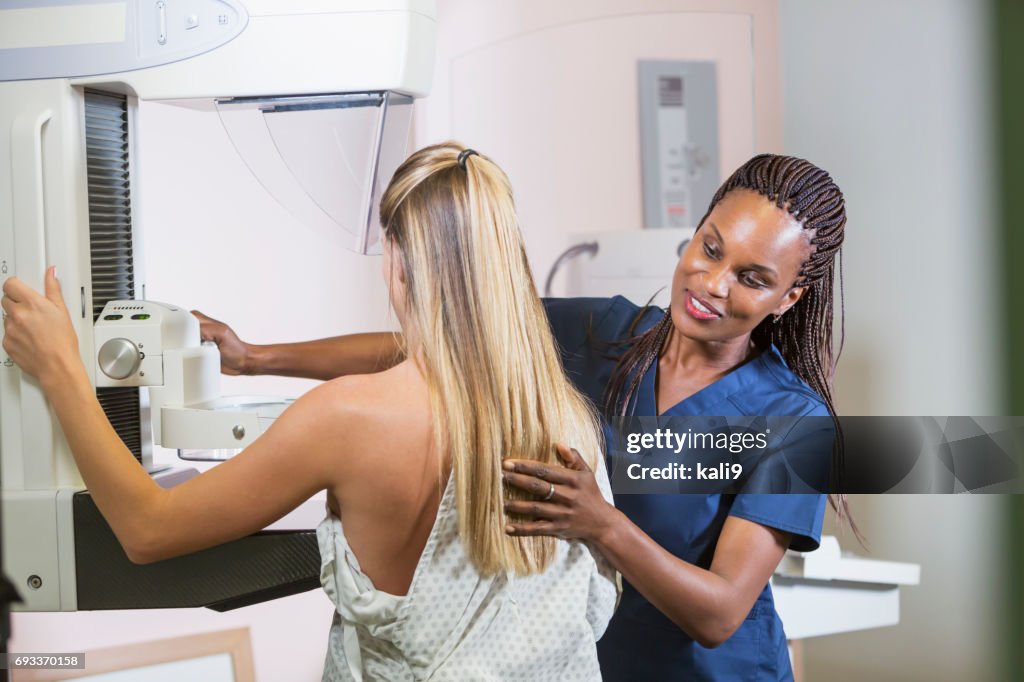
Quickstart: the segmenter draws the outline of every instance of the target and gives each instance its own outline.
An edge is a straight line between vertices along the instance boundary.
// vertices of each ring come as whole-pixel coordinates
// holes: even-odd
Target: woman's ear
[[[401,252],[392,239],[385,237],[383,244],[383,252],[385,276],[389,282],[396,281],[404,286],[406,280],[403,259],[401,256]]]
[[[778,316],[782,315],[797,303],[805,293],[807,289],[806,287],[792,287],[785,295],[777,307],[773,310],[772,314]]]
[[[398,282],[404,286],[406,283],[406,275],[404,265],[404,259],[401,250],[392,244],[391,254],[393,271]]]

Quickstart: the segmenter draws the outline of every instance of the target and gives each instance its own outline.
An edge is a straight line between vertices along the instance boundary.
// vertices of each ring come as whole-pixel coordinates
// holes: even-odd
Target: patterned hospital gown
[[[618,595],[615,572],[601,556],[580,542],[558,541],[557,557],[546,572],[522,578],[503,573],[482,578],[474,568],[459,537],[453,482],[449,481],[407,595],[401,597],[378,591],[361,569],[346,540],[340,519],[329,514],[317,529],[322,561],[321,583],[336,608],[330,633],[323,680],[331,682],[373,680],[400,682],[417,680],[448,681],[488,681],[601,680],[594,643],[603,633],[615,607]],[[597,475],[604,495],[612,500],[603,465]]]

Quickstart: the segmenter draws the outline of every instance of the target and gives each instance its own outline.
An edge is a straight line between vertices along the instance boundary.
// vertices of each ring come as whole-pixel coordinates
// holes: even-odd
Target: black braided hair
[[[832,490],[841,490],[840,476],[843,469],[844,453],[841,425],[836,418],[832,388],[834,371],[843,343],[843,295],[840,269],[841,336],[838,350],[833,352],[833,297],[836,260],[843,242],[846,214],[843,194],[827,172],[800,158],[762,153],[752,158],[733,173],[717,191],[699,225],[703,225],[710,213],[725,196],[735,189],[751,190],[765,197],[800,222],[804,229],[814,231],[811,238],[812,252],[801,268],[794,286],[806,287],[806,292],[777,322],[769,316],[755,327],[751,337],[758,348],[765,349],[774,343],[793,372],[806,383],[824,400],[835,424],[836,436],[833,453]],[[661,355],[673,326],[669,310],[648,332],[634,336],[637,323],[648,312],[645,307],[630,328],[629,347],[618,360],[606,391],[605,412],[609,417],[629,414],[635,406],[635,396],[644,375]],[[863,539],[850,515],[846,494],[830,495],[830,502],[840,518],[847,520],[858,538]]]

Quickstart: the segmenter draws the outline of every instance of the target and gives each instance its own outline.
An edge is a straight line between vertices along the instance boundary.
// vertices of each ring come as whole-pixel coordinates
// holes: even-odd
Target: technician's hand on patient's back
[[[240,340],[236,333],[227,325],[196,310],[191,313],[200,321],[201,340],[215,342],[219,348],[221,360],[221,369],[224,374],[234,376],[248,373],[248,344]]]

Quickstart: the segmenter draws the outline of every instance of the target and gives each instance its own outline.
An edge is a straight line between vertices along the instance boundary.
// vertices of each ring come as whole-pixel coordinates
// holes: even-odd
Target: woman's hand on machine
[[[506,529],[508,535],[521,536],[547,535],[567,539],[598,540],[611,526],[617,513],[614,507],[606,501],[599,487],[594,473],[576,450],[563,444],[556,444],[556,452],[564,466],[550,465],[528,460],[505,459],[503,477],[506,483],[536,496],[536,500],[506,500],[505,512],[519,514],[534,519],[529,521],[510,522]]]
[[[79,355],[77,334],[65,305],[55,267],[51,267],[46,270],[43,295],[38,292],[17,277],[10,277],[4,282],[2,301],[4,333],[3,350],[24,372],[39,379],[41,383],[46,384],[60,373],[81,364]]]
[[[227,375],[242,375],[250,373],[250,345],[240,340],[236,333],[226,324],[209,317],[197,310],[190,311],[200,321],[200,332],[202,341],[213,341],[217,345],[220,352],[222,372]]]

